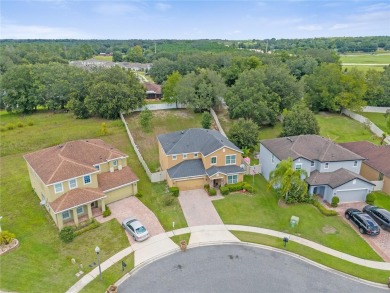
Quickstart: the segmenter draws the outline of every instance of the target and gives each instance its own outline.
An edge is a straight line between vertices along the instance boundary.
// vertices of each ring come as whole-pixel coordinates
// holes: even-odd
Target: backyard
[[[387,123],[386,119],[385,114],[381,113],[361,112],[359,112],[357,113],[367,118],[377,126],[383,131],[387,133],[389,133],[390,131],[389,127],[388,129],[386,122]]]

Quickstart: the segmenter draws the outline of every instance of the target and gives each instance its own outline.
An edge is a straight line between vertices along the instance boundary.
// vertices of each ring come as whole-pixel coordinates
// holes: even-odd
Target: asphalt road
[[[140,292],[251,292],[342,292],[362,292],[366,293],[377,292],[388,292],[388,290],[370,286],[322,269],[291,256],[259,248],[241,245],[220,245],[218,246],[208,246],[189,249],[184,253],[180,252],[167,256],[140,269],[120,285],[117,291],[121,293]]]

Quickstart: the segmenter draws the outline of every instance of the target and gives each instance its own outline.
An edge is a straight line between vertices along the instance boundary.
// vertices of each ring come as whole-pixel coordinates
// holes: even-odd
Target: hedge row
[[[333,210],[329,210],[320,203],[319,201],[315,200],[314,200],[312,204],[324,215],[327,216],[337,216],[337,212]]]

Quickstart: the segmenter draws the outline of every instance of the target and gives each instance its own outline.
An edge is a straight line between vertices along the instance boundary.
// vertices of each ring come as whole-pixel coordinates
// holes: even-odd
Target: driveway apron
[[[180,192],[179,201],[181,205],[184,215],[187,221],[189,227],[195,226],[212,225],[224,225],[220,217],[216,211],[212,203],[210,198],[204,189],[198,189],[196,190],[182,191]]]
[[[134,196],[132,196],[112,203],[108,205],[111,211],[111,216],[104,218],[100,216],[95,219],[102,223],[108,221],[114,218],[121,224],[124,219],[132,217],[137,218],[146,228],[149,232],[150,236],[154,236],[165,232],[165,231],[158,220],[154,213],[150,210],[137,198]],[[135,242],[128,232],[125,232],[128,238],[130,243],[133,245]]]

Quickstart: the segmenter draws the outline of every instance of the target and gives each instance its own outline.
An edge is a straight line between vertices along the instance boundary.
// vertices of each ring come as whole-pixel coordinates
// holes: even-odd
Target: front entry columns
[[[77,227],[79,223],[78,219],[77,208],[75,208],[71,211],[73,211],[73,215],[74,223]]]
[[[92,217],[92,211],[91,204],[88,204],[87,207],[88,218],[91,219]]]

